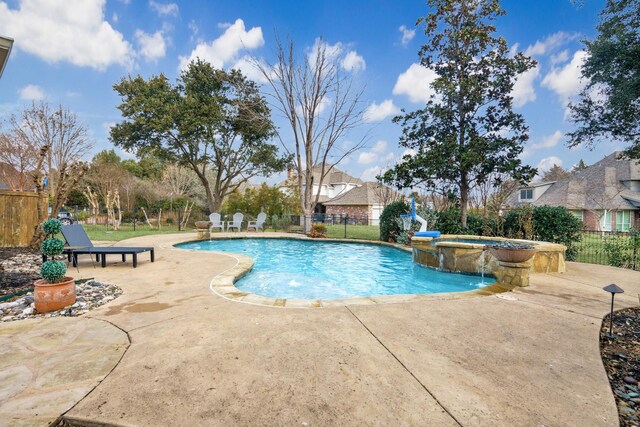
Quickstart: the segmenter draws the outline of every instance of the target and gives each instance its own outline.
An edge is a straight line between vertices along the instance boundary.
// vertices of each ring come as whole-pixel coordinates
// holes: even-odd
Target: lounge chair
[[[256,232],[259,228],[260,229],[264,231],[263,226],[266,220],[267,216],[267,214],[263,212],[261,212],[257,217],[256,221],[249,221],[246,229],[248,232],[249,228],[254,228]]]
[[[214,229],[219,228],[223,233],[224,231],[224,223],[221,219],[221,215],[218,213],[211,213],[209,216],[209,220],[211,224],[208,231],[212,231]]]
[[[132,264],[135,269],[137,266],[137,254],[149,251],[151,262],[154,262],[154,247],[98,247],[94,246],[81,224],[70,224],[62,227],[62,233],[68,245],[81,248],[72,250],[73,267],[77,266],[77,261],[78,255],[84,254],[95,255],[97,261],[101,261],[101,266],[106,268],[106,254],[117,254],[122,256],[122,261],[126,262],[126,255],[132,255]]]
[[[229,229],[234,228],[238,230],[240,233],[244,215],[245,214],[239,213],[235,213],[233,216],[233,221],[229,221],[227,224],[227,231],[229,231]]]

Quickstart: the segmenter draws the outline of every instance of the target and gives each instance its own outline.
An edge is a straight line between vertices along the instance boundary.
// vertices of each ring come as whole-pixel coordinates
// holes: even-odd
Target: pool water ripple
[[[274,298],[327,299],[404,294],[426,294],[446,292],[459,292],[477,289],[495,282],[493,278],[443,272],[421,266],[413,262],[410,253],[384,245],[301,240],[297,239],[244,238],[191,242],[176,245],[185,249],[237,253],[249,256],[255,260],[253,270],[235,283],[236,287],[243,291]]]

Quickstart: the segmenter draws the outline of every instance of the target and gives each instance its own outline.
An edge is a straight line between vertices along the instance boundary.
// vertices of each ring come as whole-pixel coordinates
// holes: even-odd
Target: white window
[[[600,212],[600,223],[601,231],[611,231],[611,225],[612,215],[610,210],[605,210]]]
[[[630,227],[630,221],[631,215],[629,210],[621,210],[616,212],[616,231],[625,231],[623,232],[629,231]]]
[[[520,192],[520,200],[532,200],[533,198],[533,189],[521,189]]]
[[[584,221],[584,211],[580,210],[570,210],[570,213],[581,221]]]

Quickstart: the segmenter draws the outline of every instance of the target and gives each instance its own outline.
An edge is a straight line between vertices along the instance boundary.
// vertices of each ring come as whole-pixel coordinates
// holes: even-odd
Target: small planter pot
[[[518,249],[487,246],[488,249],[492,256],[494,256],[497,260],[502,262],[517,263],[521,263],[525,262],[529,260],[533,257],[536,252],[536,249]]]
[[[207,221],[196,221],[195,224],[196,229],[201,230],[207,229],[208,230],[211,224],[211,222]]]
[[[70,277],[64,277],[61,282],[53,283],[49,283],[46,279],[41,279],[34,282],[34,297],[35,307],[38,312],[42,313],[59,310],[76,302],[76,289],[74,279]]]

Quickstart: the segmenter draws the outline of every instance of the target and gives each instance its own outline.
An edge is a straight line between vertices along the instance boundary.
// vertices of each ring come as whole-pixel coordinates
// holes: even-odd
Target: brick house
[[[328,217],[334,215],[342,217],[346,215],[366,222],[370,225],[379,225],[379,221],[380,215],[385,206],[391,199],[395,200],[399,198],[399,194],[393,190],[376,182],[366,182],[361,185],[337,196],[323,203]]]
[[[582,220],[586,229],[601,231],[627,231],[632,227],[640,226],[640,164],[634,160],[620,159],[620,152],[614,152],[596,163],[573,173],[567,178],[558,181],[535,183],[521,187],[511,195],[508,203],[512,208],[530,204],[536,206],[564,206]]]

